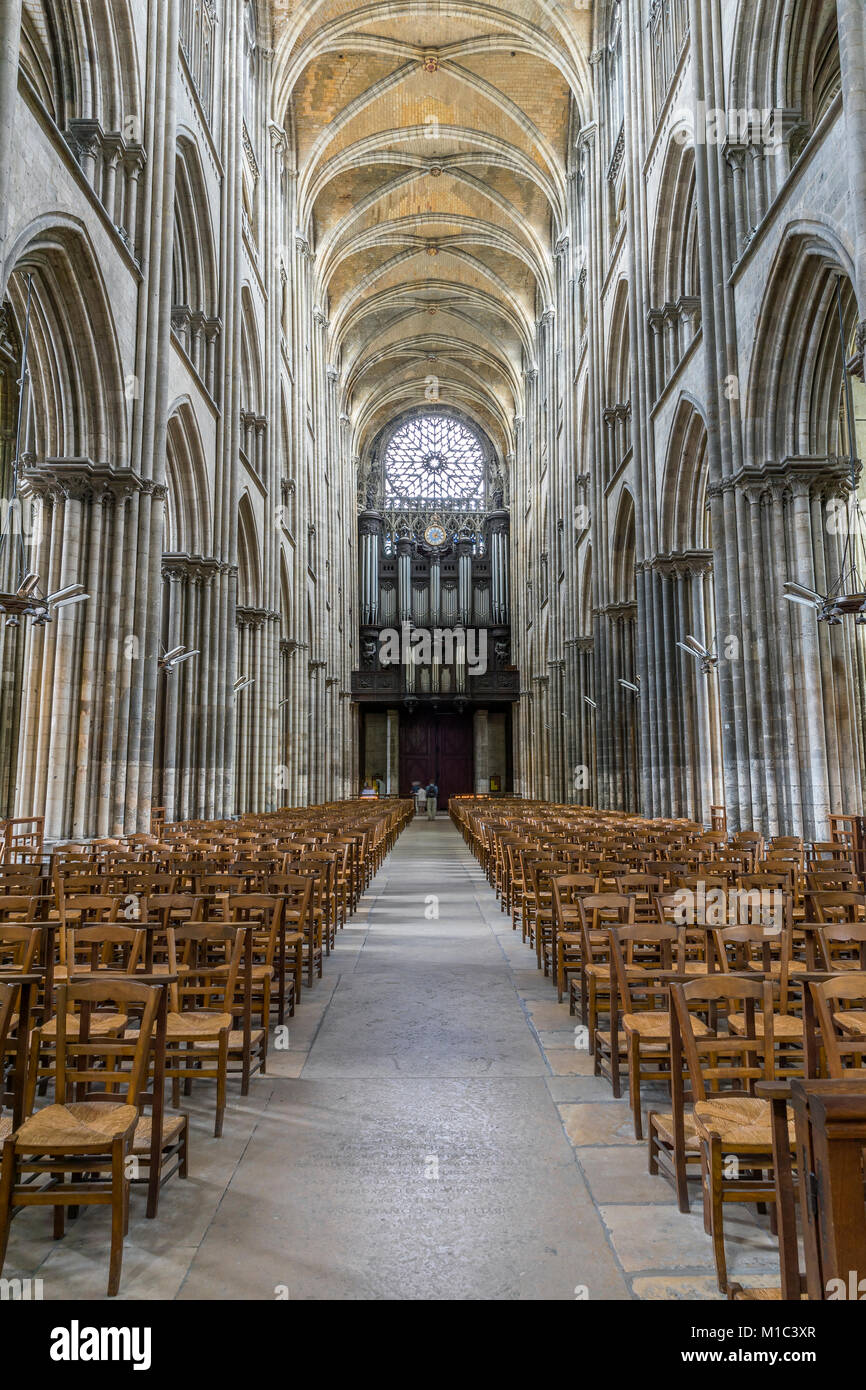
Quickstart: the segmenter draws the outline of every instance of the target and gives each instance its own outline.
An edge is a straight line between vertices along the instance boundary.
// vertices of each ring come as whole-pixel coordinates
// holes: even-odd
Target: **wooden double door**
[[[473,714],[438,713],[419,711],[412,714],[400,713],[400,795],[410,795],[412,782],[416,780],[426,786],[432,779],[439,787],[439,809],[446,809],[451,796],[474,792]]]

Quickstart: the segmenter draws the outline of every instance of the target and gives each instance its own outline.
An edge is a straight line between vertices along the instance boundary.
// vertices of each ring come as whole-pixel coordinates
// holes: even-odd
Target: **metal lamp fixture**
[[[701,662],[701,668],[704,674],[711,674],[718,664],[718,656],[715,652],[715,639],[709,648],[706,647],[693,636],[688,635],[681,641],[677,641],[677,646]]]
[[[167,675],[171,675],[176,666],[199,654],[199,649],[189,650],[184,645],[180,645],[168,652],[164,652],[158,663],[159,668]]]

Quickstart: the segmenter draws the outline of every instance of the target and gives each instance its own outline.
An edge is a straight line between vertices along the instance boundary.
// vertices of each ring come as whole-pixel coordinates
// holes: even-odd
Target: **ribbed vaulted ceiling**
[[[357,454],[389,419],[435,395],[481,422],[505,455],[511,448],[514,415],[521,413],[522,372],[534,362],[535,322],[553,298],[553,243],[567,225],[566,170],[571,90],[584,112],[591,19],[588,7],[509,0],[509,5],[415,0],[363,4],[325,0],[277,20],[277,67],[280,101],[297,162],[299,227],[315,252],[315,294],[328,319],[328,361],[340,364],[343,407],[351,418]]]

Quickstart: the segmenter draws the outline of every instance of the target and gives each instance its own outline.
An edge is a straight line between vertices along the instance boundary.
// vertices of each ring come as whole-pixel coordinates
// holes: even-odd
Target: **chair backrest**
[[[622,875],[614,881],[618,893],[635,897],[635,921],[656,921],[655,897],[664,890],[664,877],[657,875],[652,875],[640,872],[633,872]]]
[[[861,1072],[866,1086],[866,1074],[862,1070],[866,1049],[866,972],[854,972],[844,971],[827,980],[810,984],[829,1073],[832,1078],[842,1078],[849,1075],[852,1067]]]
[[[314,884],[312,878],[299,874],[286,873],[272,876],[267,882],[268,892],[279,893],[283,899],[285,924],[289,930],[305,932],[307,928]]]
[[[199,921],[203,919],[204,900],[202,896],[190,893],[174,892],[150,894],[147,899],[148,915],[150,920],[160,922],[164,926],[190,921]]]
[[[0,895],[0,922],[10,922],[33,919],[39,915],[40,901],[38,895],[16,894],[9,893]]]
[[[770,838],[767,844],[767,852],[773,855],[777,850],[784,851],[798,851],[802,853],[804,849],[804,842],[801,837],[793,836],[776,836]]]
[[[603,891],[582,896],[578,901],[579,912],[589,929],[596,929],[602,926],[633,924],[634,900],[632,896],[611,892]]]
[[[845,844],[833,841],[827,842],[814,841],[812,847],[810,862],[821,866],[825,865],[828,861],[838,867],[846,866],[851,872],[855,872],[851,847]]]
[[[159,1003],[160,989],[127,978],[107,975],[99,981],[70,982],[59,986],[56,1044],[56,1072],[55,1099],[62,1105],[73,1092],[81,1099],[83,1090],[91,1100],[97,1095],[112,1100],[125,1099],[126,1103],[137,1106],[140,1094],[144,1091],[154,1023]],[[89,1020],[90,1008],[108,1002],[125,1013],[131,1005],[141,1008],[140,1030],[135,1040],[122,1047],[113,1039],[89,1037]],[[77,1010],[79,1017],[75,1034],[67,1033],[67,1017]]]
[[[539,859],[530,861],[529,866],[529,872],[533,890],[536,899],[550,897],[552,902],[553,881],[556,877],[564,875],[568,869],[568,864],[555,859]]]
[[[693,872],[692,864],[682,859],[667,859],[657,858],[645,861],[644,871],[649,874],[663,877],[666,886],[671,886],[681,878]]]
[[[706,1100],[709,1088],[712,1092],[725,1088],[731,1091],[753,1093],[755,1080],[774,1078],[775,1044],[773,1017],[773,990],[769,981],[717,973],[671,984],[672,1020],[672,1059],[679,1050],[686,1061],[693,1096],[697,1100]],[[733,1033],[724,1026],[731,1004],[742,1007],[744,1022],[742,1033]],[[701,1013],[707,1032],[699,1034],[694,1027],[695,1012]],[[674,1059],[672,1069],[676,1080],[677,1065]],[[762,1018],[762,1029],[756,1025],[759,1014]]]
[[[41,865],[13,864],[0,864],[0,893],[7,894],[33,895],[39,892],[42,879]]]
[[[670,971],[682,963],[682,932],[674,927],[655,923],[642,923],[638,925],[609,928],[610,954],[620,1009],[625,1012],[634,1012],[634,994],[647,993],[654,997],[664,996],[667,986],[660,984],[652,971]],[[634,967],[640,967],[646,977],[645,981],[636,979]]]
[[[829,971],[849,971],[854,946],[858,948],[859,970],[866,971],[866,922],[842,922],[824,924],[817,938],[824,968]]]
[[[713,930],[714,954],[724,974],[755,968],[766,977],[778,992],[780,1013],[788,1014],[791,946],[790,932],[755,924],[736,924]]]
[[[205,923],[193,923],[166,929],[168,952],[169,974],[179,976],[170,987],[170,1003],[173,1011],[182,1012],[185,1007],[230,1012],[240,978],[250,931],[248,927],[210,921]],[[185,968],[180,974],[177,968],[179,964]]]
[[[244,894],[227,894],[222,896],[223,914],[226,921],[248,925],[253,932],[256,955],[264,954],[265,964],[273,964],[279,931],[282,923],[285,906],[284,897],[278,893],[248,893]]]
[[[145,932],[140,928],[124,924],[101,923],[91,926],[70,926],[67,933],[67,958],[70,968],[78,970],[85,969],[93,972],[102,971],[113,973],[134,974],[144,954]]]
[[[820,922],[866,922],[866,894],[850,891],[809,891],[806,896],[807,906],[811,911],[814,920]]]
[[[0,969],[12,970],[23,973],[29,972],[34,964],[40,944],[41,930],[37,926],[20,924],[0,923]]]
[[[578,899],[587,894],[596,894],[598,888],[597,877],[592,872],[568,873],[554,877],[553,884],[554,904],[557,905],[561,915],[562,909],[572,909],[574,919]]]
[[[233,893],[242,893],[246,885],[242,876],[228,873],[203,873],[196,877],[196,891],[198,895],[207,898],[213,898],[216,894]]]
[[[806,892],[815,891],[852,891],[856,892],[861,890],[861,881],[858,875],[846,867],[838,868],[830,867],[816,868],[813,864],[805,874],[805,882]]]

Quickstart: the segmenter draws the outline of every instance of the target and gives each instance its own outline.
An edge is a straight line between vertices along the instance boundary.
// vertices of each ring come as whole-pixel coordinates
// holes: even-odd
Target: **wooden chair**
[[[335,946],[338,911],[337,880],[337,856],[326,850],[320,849],[304,856],[304,871],[310,873],[318,869],[320,879],[319,898],[323,914],[322,931],[326,955],[330,955]]]
[[[634,898],[620,894],[601,892],[580,897],[577,904],[581,931],[581,961],[578,983],[572,978],[569,983],[570,1005],[578,988],[580,996],[581,1019],[588,1027],[590,1052],[594,1051],[598,1026],[599,1004],[609,1002],[610,980],[609,940],[607,929],[611,926],[626,926],[634,924]]]
[[[532,905],[532,916],[538,967],[543,969],[544,976],[553,975],[556,968],[556,924],[553,897],[553,880],[564,875],[569,867],[567,863],[555,860],[531,858],[528,863],[530,885],[528,897]]]
[[[12,893],[0,895],[0,924],[34,920],[40,915],[40,897],[36,895],[24,894],[20,895]]]
[[[844,972],[822,982],[812,982],[810,986],[830,1078],[841,1079],[849,1075],[852,1070],[863,1071],[866,1054],[866,972]]]
[[[67,977],[69,963],[67,958],[69,931],[78,926],[85,926],[122,921],[123,895],[113,895],[96,892],[79,893],[75,892],[68,893],[61,887],[57,897],[59,922],[58,940],[59,948],[59,961],[55,970],[55,976],[59,981]]]
[[[641,923],[633,926],[613,927],[608,930],[611,964],[609,1029],[599,1029],[596,1036],[594,1071],[597,1076],[603,1074],[607,1062],[614,1095],[620,1096],[620,1064],[622,1055],[627,1059],[629,1094],[636,1140],[642,1140],[641,1083],[669,1083],[671,1078],[670,1025],[668,989],[674,969],[680,965],[682,953],[682,929],[655,923]],[[699,1029],[703,1027],[696,1019],[693,1026]]]
[[[18,992],[18,988],[12,984],[0,983],[0,1142],[6,1139],[13,1129],[12,1113],[4,1115],[3,1106],[5,1095],[4,1075],[6,1054],[10,1036],[13,1030]]]
[[[556,977],[558,1002],[562,1002],[564,992],[570,983],[572,973],[579,975],[582,958],[582,935],[577,904],[579,898],[588,893],[596,893],[598,885],[594,873],[566,873],[553,879],[553,902],[556,926],[556,944],[557,954]],[[569,992],[570,1013],[574,1012],[573,998]]]
[[[522,938],[526,941],[526,925],[524,913],[524,892],[525,884],[522,851],[533,852],[533,843],[519,836],[501,836],[504,858],[502,868],[502,891],[500,897],[501,911],[510,913],[512,929],[516,930],[518,916],[521,922]]]
[[[816,943],[820,957],[820,968],[832,973],[843,972],[866,972],[866,922],[843,922],[825,924],[816,935]]]
[[[715,955],[724,973],[738,973],[751,970],[761,973],[771,986],[774,1002],[773,1022],[774,1042],[777,1052],[774,1062],[774,1074],[781,1079],[805,1075],[804,1019],[793,1012],[790,990],[790,942],[788,934],[783,931],[777,945],[775,936],[768,936],[765,927],[752,924],[731,926],[713,931]],[[747,1027],[745,1013],[730,1011],[727,1019],[728,1027],[732,1033],[744,1035]],[[759,1032],[763,1027],[763,1013],[758,1013],[754,1021]]]
[[[312,988],[315,978],[322,978],[324,951],[324,931],[325,913],[323,901],[323,881],[320,869],[316,866],[309,868],[305,867],[305,860],[297,861],[291,872],[291,877],[304,877],[310,882],[310,896],[306,905],[304,935],[304,952],[307,964],[307,987]]]
[[[229,894],[222,897],[223,914],[225,921],[249,926],[252,936],[251,961],[252,983],[251,997],[253,1009],[257,1010],[262,1028],[267,1029],[270,1023],[271,999],[272,987],[275,981],[277,952],[285,901],[281,894],[248,893],[239,895]],[[278,997],[278,1023],[283,1023],[282,1002]],[[226,964],[215,967],[216,973],[228,971],[231,965]]]
[[[772,1125],[770,1103],[753,1095],[756,1080],[774,1080],[775,1051],[773,1025],[773,995],[771,981],[721,974],[672,984],[673,1030],[678,1031],[694,1100],[693,1113],[695,1132],[701,1150],[705,1225],[712,1239],[719,1289],[728,1291],[723,1221],[724,1204],[731,1202],[774,1202]],[[725,1009],[739,1002],[746,1023],[742,1034],[727,1029]],[[696,1014],[702,1014],[706,1031],[695,1028]],[[763,1015],[760,1029],[756,1023],[756,1015]],[[672,1073],[676,1073],[676,1060],[673,1056]],[[792,1127],[789,1143],[795,1142]]]
[[[76,982],[60,986],[56,1060],[55,1102],[31,1114],[16,1131],[4,1140],[0,1173],[0,1271],[4,1263],[13,1209],[34,1205],[54,1207],[54,1237],[63,1234],[65,1208],[86,1205],[109,1205],[111,1209],[111,1245],[107,1296],[117,1295],[120,1283],[124,1235],[128,1226],[130,1177],[127,1162],[139,1116],[138,1100],[145,1086],[149,1048],[159,1000],[158,989],[127,979],[114,978],[92,982]],[[86,1017],[87,1007],[108,997],[122,1010],[133,1004],[141,1007],[141,1027],[131,1054],[109,1040],[90,1038]],[[64,1020],[76,1014],[76,1005],[84,1011],[80,1033],[68,1036]]]
[[[251,1075],[266,1068],[267,1030],[252,1028],[252,929],[209,922],[168,930],[171,965],[182,964],[186,967],[171,987],[166,1029],[166,1075],[172,1079],[174,1108],[179,1108],[179,1084],[182,1079],[188,1090],[193,1080],[209,1080],[216,1084],[215,1137],[221,1136],[226,1105],[230,1055],[240,1063],[242,1096],[248,1094]],[[240,1013],[240,1029],[235,1028],[235,1013]]]
[[[295,1006],[301,995],[304,959],[306,952],[308,963],[308,977],[311,984],[315,955],[315,944],[311,922],[310,905],[314,882],[310,877],[285,872],[268,877],[264,886],[267,893],[280,895],[284,904],[277,953],[277,989],[279,1014],[284,1017],[287,998],[290,1016],[294,1015]]]
[[[734,833],[730,838],[730,845],[732,849],[744,849],[751,857],[752,871],[763,853],[763,837],[760,832],[744,830]]]
[[[70,928],[67,934],[67,971],[64,978],[72,982],[78,977],[104,976],[110,978],[134,975],[144,954],[144,933],[142,929],[111,923],[101,923],[97,925]],[[55,1051],[60,1026],[59,1015],[48,1015],[31,1033],[28,1084],[34,1096],[37,1086],[42,1092],[55,1067]],[[92,1008],[88,1005],[88,1035],[95,1040],[123,1039],[129,1019],[126,1013],[110,1007]],[[64,1027],[68,1037],[76,1037],[82,1020],[73,1012],[65,1018]]]

